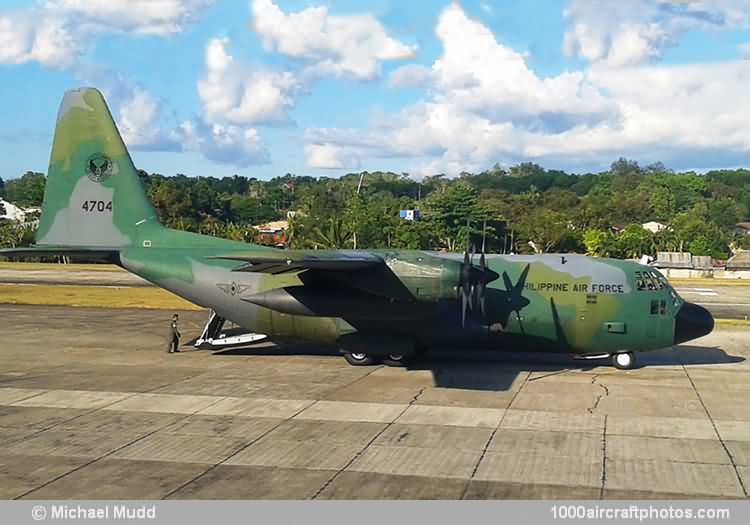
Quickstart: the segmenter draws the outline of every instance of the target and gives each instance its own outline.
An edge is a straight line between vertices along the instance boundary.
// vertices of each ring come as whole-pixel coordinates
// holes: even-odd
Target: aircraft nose
[[[678,344],[698,338],[708,334],[714,329],[714,320],[710,312],[706,309],[696,304],[685,302],[680,308],[675,318],[675,322],[674,344]]]

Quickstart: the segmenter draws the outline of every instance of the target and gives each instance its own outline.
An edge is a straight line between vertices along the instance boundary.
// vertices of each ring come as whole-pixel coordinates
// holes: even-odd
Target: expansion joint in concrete
[[[599,497],[600,499],[604,499],[604,492],[606,485],[607,452],[607,427],[608,417],[606,414],[604,417],[604,421],[602,437],[602,466],[601,481]]]
[[[744,496],[744,497],[748,497],[748,492],[746,488],[734,457],[727,446],[718,429],[715,422],[708,409],[704,401],[684,364],[681,365],[705,413],[708,418],[719,441],[728,457],[733,468],[738,482]]]

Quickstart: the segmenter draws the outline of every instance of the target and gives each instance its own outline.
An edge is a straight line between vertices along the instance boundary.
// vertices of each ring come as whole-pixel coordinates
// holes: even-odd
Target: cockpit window
[[[636,287],[637,291],[654,291],[666,289],[669,293],[673,304],[676,308],[680,303],[680,299],[677,293],[662,274],[656,271],[651,271],[643,270],[634,272]]]
[[[637,290],[654,291],[663,289],[668,286],[664,277],[660,274],[656,272],[643,270],[645,271],[634,271],[636,286]]]

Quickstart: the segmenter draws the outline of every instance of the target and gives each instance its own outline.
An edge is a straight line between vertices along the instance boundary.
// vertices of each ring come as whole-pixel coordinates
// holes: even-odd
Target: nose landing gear
[[[634,353],[630,352],[622,352],[620,353],[616,353],[611,356],[613,365],[615,368],[623,370],[632,369],[635,365],[636,361]]]

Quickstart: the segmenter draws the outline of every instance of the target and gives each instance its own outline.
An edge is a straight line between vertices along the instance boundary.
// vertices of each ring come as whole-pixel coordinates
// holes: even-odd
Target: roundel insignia
[[[98,153],[89,157],[86,162],[86,173],[89,179],[95,182],[100,182],[110,177],[113,173],[113,165],[111,160],[105,155]]]

